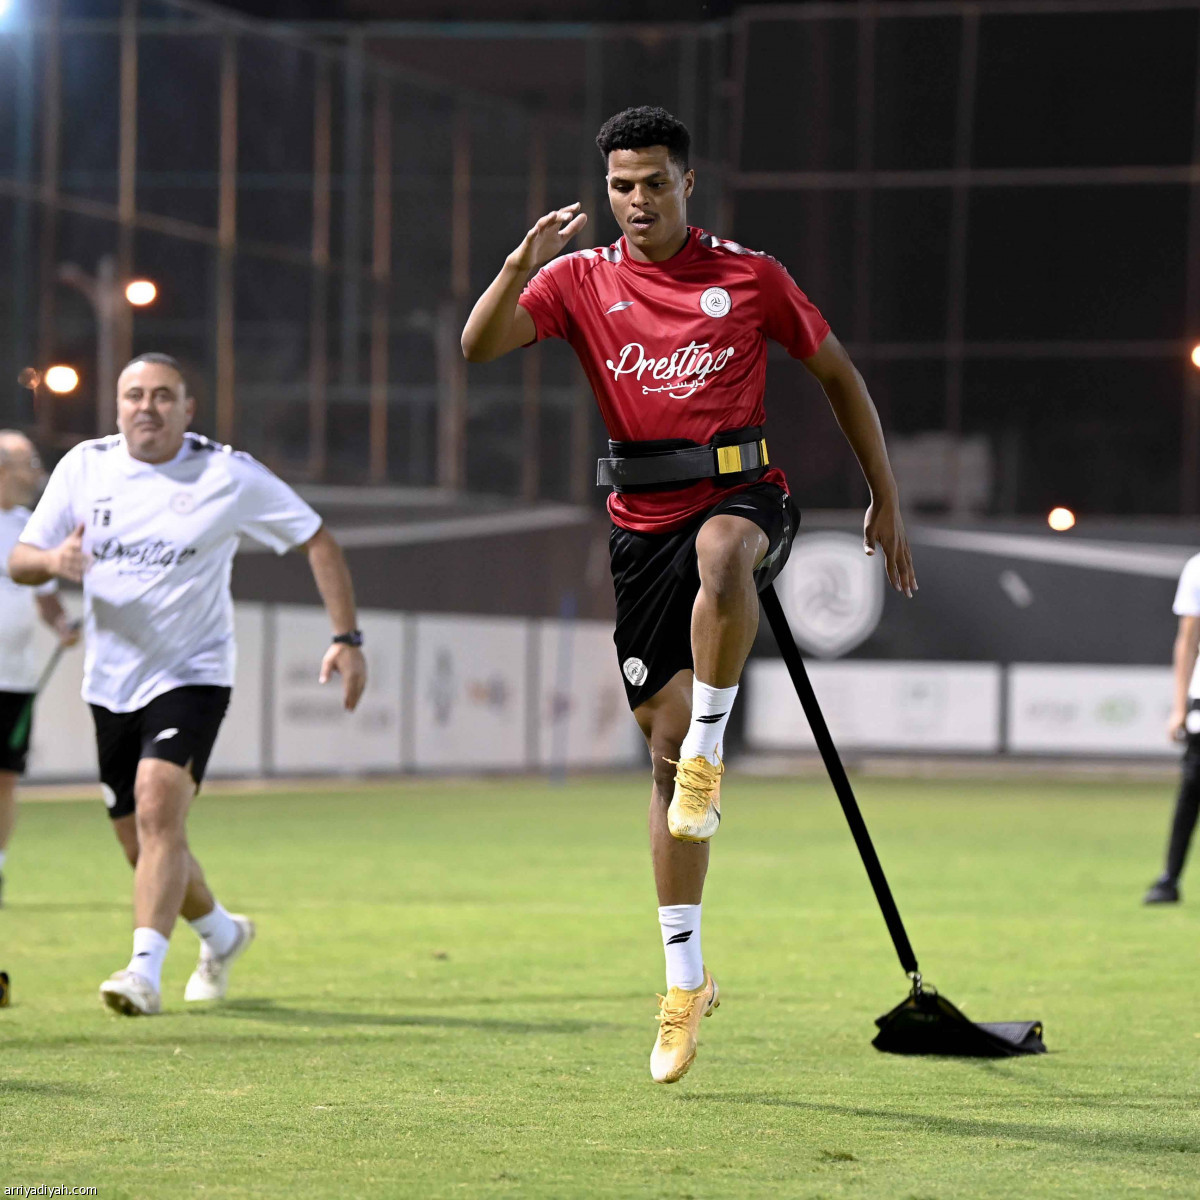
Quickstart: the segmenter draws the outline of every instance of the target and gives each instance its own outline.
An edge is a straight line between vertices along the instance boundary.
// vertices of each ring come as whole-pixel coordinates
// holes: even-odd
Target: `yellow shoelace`
[[[720,779],[723,773],[723,765],[714,766],[702,757],[677,762],[666,760],[677,767],[676,780],[680,788],[680,806],[689,816],[703,816],[707,811],[713,787]]]
[[[665,996],[658,995],[660,1010],[656,1018],[661,1025],[659,1041],[663,1046],[669,1048],[674,1045],[676,1041],[687,1033],[687,1022],[690,1009],[686,1006],[680,1008],[668,1009]]]

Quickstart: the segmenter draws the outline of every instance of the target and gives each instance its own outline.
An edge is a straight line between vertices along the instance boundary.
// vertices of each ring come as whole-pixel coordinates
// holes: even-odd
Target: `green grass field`
[[[897,1059],[872,1050],[873,1018],[902,998],[905,984],[831,791],[822,781],[761,781],[730,775],[706,902],[705,953],[723,989],[691,1074],[671,1088],[652,1084],[646,1070],[663,967],[642,824],[646,784],[632,776],[552,785],[542,781],[424,782],[307,794],[203,797],[192,814],[193,843],[220,898],[259,921],[259,941],[237,968],[229,1002],[185,1008],[180,997],[197,948],[190,929],[177,929],[166,968],[164,1016],[134,1020],[111,1017],[96,1000],[96,985],[128,958],[129,878],[100,803],[25,804],[11,854],[6,908],[0,911],[0,965],[13,975],[14,1006],[0,1011],[0,1185],[98,1186],[100,1197],[748,1197],[976,1198],[1200,1196],[1200,907],[1143,910],[1139,896],[1157,867],[1169,806],[1169,785],[861,781],[862,803],[928,978],[977,1020],[1043,1018],[1050,1055],[1010,1060]]]

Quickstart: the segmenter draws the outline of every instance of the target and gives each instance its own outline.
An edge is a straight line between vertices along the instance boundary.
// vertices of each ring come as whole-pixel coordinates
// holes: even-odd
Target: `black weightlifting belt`
[[[728,485],[754,482],[765,474],[769,461],[762,426],[721,432],[707,446],[682,439],[670,439],[627,442],[609,441],[610,457],[598,459],[596,486],[609,486],[618,492],[668,490],[711,478]]]

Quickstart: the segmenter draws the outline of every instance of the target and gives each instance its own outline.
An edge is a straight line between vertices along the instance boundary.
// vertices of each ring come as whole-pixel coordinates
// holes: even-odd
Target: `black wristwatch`
[[[343,644],[357,648],[362,647],[364,640],[361,630],[353,630],[353,631],[333,636],[332,643],[339,644]]]

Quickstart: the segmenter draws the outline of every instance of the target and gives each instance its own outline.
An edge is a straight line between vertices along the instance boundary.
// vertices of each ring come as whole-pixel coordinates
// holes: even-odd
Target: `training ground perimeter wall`
[[[392,773],[402,771],[518,771],[627,767],[644,758],[641,737],[629,714],[613,650],[611,625],[600,621],[410,614],[364,609],[359,616],[369,652],[370,684],[356,713],[342,709],[340,681],[319,685],[318,669],[329,638],[328,618],[319,607],[240,602],[236,607],[238,667],[232,702],[209,767],[212,776]],[[28,779],[49,781],[95,780],[96,760],[91,715],[80,697],[83,657],[81,649],[66,655],[38,703],[34,722]],[[39,630],[38,657],[48,657],[52,643],[49,635]]]
[[[835,743],[843,750],[990,755],[1002,752],[1023,755],[1138,757],[1178,756],[1180,749],[1165,737],[1172,696],[1172,673],[1170,667],[920,662],[858,660],[809,664],[808,671]],[[815,744],[782,660],[762,660],[749,663],[746,679],[745,741],[748,749],[760,751],[815,751]]]
[[[354,715],[342,710],[340,682],[319,685],[317,670],[328,638],[327,617],[316,607],[241,602],[236,608],[238,663],[233,699],[209,768],[213,777],[628,768],[645,762],[641,738],[628,710],[607,621],[415,614],[364,610],[360,617],[370,652],[371,684]],[[855,660],[809,663],[810,675],[836,742],[843,750],[989,755],[998,753],[1133,757],[1178,755],[1163,736],[1172,692],[1168,667],[1108,665],[961,663]],[[66,655],[37,705],[28,776],[32,781],[88,781],[97,778],[91,716],[80,697],[82,650]],[[815,746],[782,660],[755,658],[746,668],[741,743],[750,752],[811,751]],[[39,655],[50,654],[50,634],[39,630]]]
[[[322,609],[290,600],[314,595],[308,566],[301,555],[240,554],[234,579],[239,662],[232,707],[217,743],[210,773],[229,777],[471,771],[534,771],[645,766],[645,750],[628,710],[612,640],[612,591],[607,579],[607,525],[587,511],[564,508],[499,514],[477,503],[464,514],[431,510],[343,514],[337,527],[359,586],[371,681],[358,713],[343,713],[338,683],[320,687],[316,674],[330,631]],[[880,559],[862,555],[861,513],[809,514],[775,585],[837,743],[845,750],[913,754],[1168,757],[1180,752],[1164,737],[1171,697],[1172,598],[1181,567],[1200,546],[1200,525],[1089,522],[1088,534],[1061,537],[1022,521],[915,523],[910,529],[922,590],[910,601],[887,588]],[[811,751],[812,739],[767,626],[763,621],[729,732],[730,752]],[[90,716],[79,697],[83,654],[67,654],[37,706],[29,771],[34,780],[93,780],[97,769]],[[49,657],[52,637],[39,629],[38,657]],[[68,589],[63,602],[76,611],[80,594]]]

